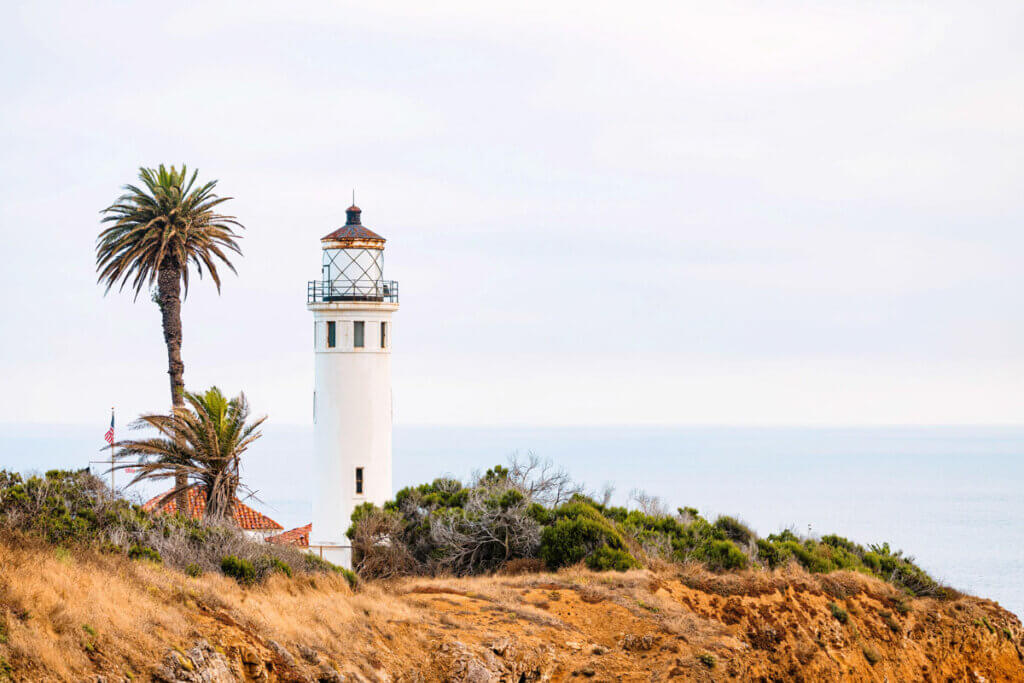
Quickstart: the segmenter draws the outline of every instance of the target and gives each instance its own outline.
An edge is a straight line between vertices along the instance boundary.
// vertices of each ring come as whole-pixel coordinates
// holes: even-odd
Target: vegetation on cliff
[[[909,557],[885,544],[866,547],[836,535],[802,539],[789,529],[762,539],[735,517],[721,516],[711,522],[692,508],[680,508],[672,515],[656,499],[638,494],[634,509],[611,505],[587,495],[565,473],[533,457],[525,461],[513,458],[509,467],[495,466],[466,484],[451,478],[439,478],[428,484],[405,488],[380,508],[368,503],[354,510],[350,531],[358,573],[370,578],[401,575],[480,574],[506,566],[554,570],[580,563],[599,571],[700,563],[712,571],[767,570],[795,564],[814,574],[850,570],[881,578],[913,596],[951,597],[956,593],[935,581]]]
[[[63,549],[91,549],[132,559],[164,564],[194,576],[209,572],[225,573],[247,584],[259,582],[276,572],[288,575],[299,573],[348,572],[292,547],[270,544],[249,538],[235,526],[196,520],[179,515],[152,514],[122,498],[113,496],[100,480],[86,472],[51,471],[42,476],[23,476],[0,469],[0,531],[37,538]],[[228,566],[234,571],[225,568],[225,558],[235,558]]]

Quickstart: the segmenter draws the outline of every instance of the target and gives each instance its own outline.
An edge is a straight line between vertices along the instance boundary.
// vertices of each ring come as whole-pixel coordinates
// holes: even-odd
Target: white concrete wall
[[[353,508],[366,501],[381,505],[392,495],[392,410],[390,349],[393,336],[392,314],[398,304],[371,302],[336,302],[308,304],[314,315],[315,367],[314,421],[314,479],[312,532],[309,545],[348,546],[346,534]],[[364,348],[353,347],[353,324],[363,320],[365,327]],[[327,321],[336,322],[336,347],[327,347]],[[355,493],[357,467],[363,467],[363,495]],[[386,348],[380,348],[380,322],[387,322]],[[343,566],[350,566],[348,553],[331,554],[345,559]]]

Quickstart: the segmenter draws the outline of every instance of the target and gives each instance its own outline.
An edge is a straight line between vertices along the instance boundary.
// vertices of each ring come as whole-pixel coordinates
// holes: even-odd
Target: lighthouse
[[[398,308],[398,283],[383,279],[383,260],[385,239],[362,224],[360,208],[354,205],[346,209],[346,224],[322,238],[322,269],[320,278],[308,283],[307,307],[313,314],[313,332],[315,360],[313,406],[314,438],[313,513],[309,541],[309,550],[336,564],[351,568],[351,547],[346,535],[353,509],[366,501],[380,506],[392,495],[392,401],[390,356],[393,336],[392,315]]]

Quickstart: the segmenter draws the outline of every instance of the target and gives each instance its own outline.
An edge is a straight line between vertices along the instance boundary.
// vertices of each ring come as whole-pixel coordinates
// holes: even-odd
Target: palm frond
[[[145,438],[124,440],[115,443],[115,463],[111,470],[139,469],[129,485],[148,480],[184,477],[185,483],[163,496],[167,500],[181,492],[196,487],[203,489],[207,496],[206,513],[208,517],[228,517],[238,491],[249,491],[240,480],[240,458],[254,441],[261,437],[260,428],[266,417],[249,422],[249,406],[243,392],[230,400],[215,386],[203,393],[184,392],[186,406],[172,409],[169,414],[143,414],[129,426],[134,430],[154,430],[156,435]]]
[[[197,187],[198,170],[193,170],[190,177],[185,164],[178,168],[161,164],[158,168],[139,168],[139,185],[127,184],[115,202],[102,211],[101,223],[107,226],[97,235],[96,262],[98,282],[105,283],[107,293],[116,286],[120,291],[129,286],[137,298],[141,292],[152,286],[161,270],[170,268],[178,272],[186,297],[189,285],[189,264],[194,265],[202,278],[204,266],[219,291],[221,285],[216,260],[236,272],[226,252],[242,253],[237,241],[241,237],[235,230],[245,228],[235,217],[218,213],[218,207],[231,198],[214,195],[217,180],[211,180]]]

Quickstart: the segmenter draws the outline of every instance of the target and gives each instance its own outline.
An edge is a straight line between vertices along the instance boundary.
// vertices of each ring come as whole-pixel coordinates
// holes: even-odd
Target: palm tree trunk
[[[182,329],[181,321],[180,272],[177,267],[167,267],[159,271],[157,283],[159,304],[162,316],[162,325],[168,356],[168,370],[173,408],[184,407],[184,383],[183,379],[184,365],[181,357]],[[176,497],[176,504],[179,514],[188,515],[187,492],[181,492]],[[187,480],[184,474],[177,474],[175,478],[175,489],[186,486]]]

